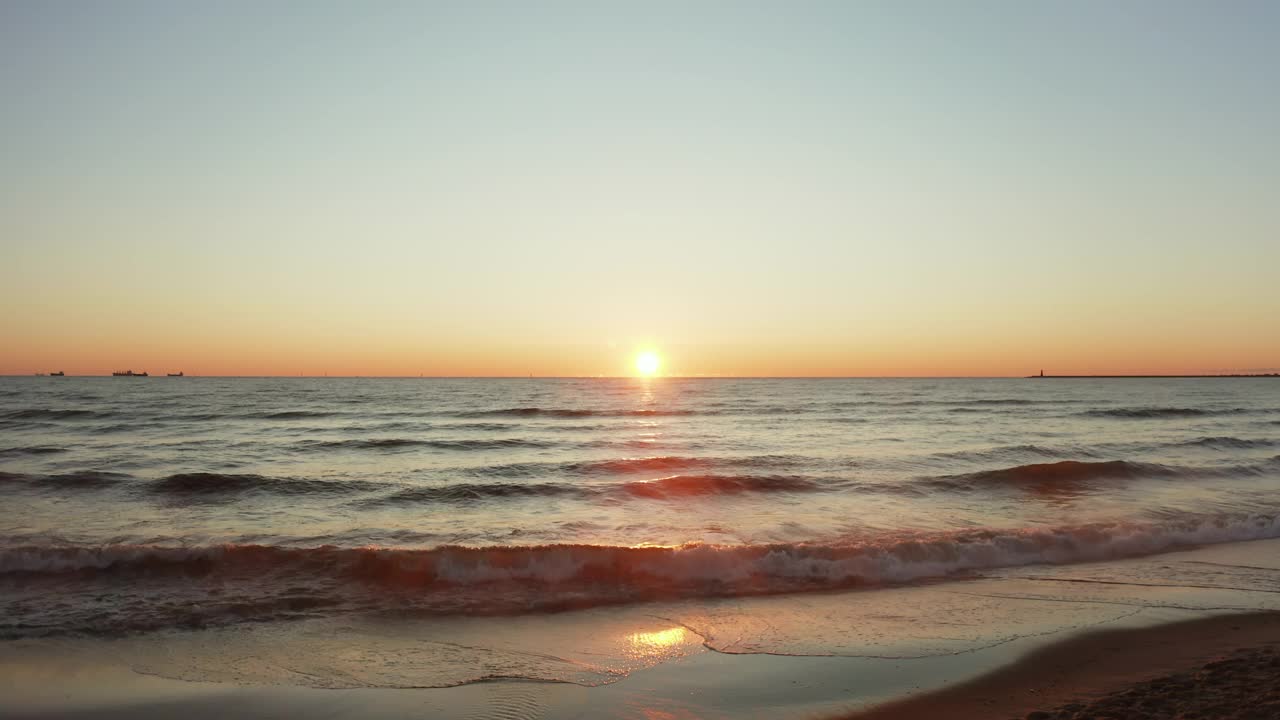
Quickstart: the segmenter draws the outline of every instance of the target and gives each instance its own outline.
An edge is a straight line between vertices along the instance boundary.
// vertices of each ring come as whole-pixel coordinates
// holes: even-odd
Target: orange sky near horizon
[[[1206,347],[1175,352],[1151,338],[1144,344],[1113,345],[1105,336],[1094,343],[1046,338],[1013,346],[937,344],[926,338],[905,339],[890,344],[802,345],[780,348],[766,342],[707,344],[624,342],[568,345],[479,343],[433,349],[428,340],[385,347],[351,336],[335,336],[332,341],[278,339],[225,346],[212,337],[171,344],[140,341],[114,345],[104,338],[103,345],[52,340],[38,348],[5,352],[0,374],[21,375],[62,370],[71,375],[105,375],[114,370],[147,371],[154,375],[182,371],[189,375],[226,376],[439,376],[443,377],[540,376],[636,376],[635,359],[640,352],[652,349],[662,357],[661,376],[820,377],[978,377],[1023,376],[1044,370],[1050,374],[1203,374],[1276,372],[1274,340],[1260,336],[1252,343],[1235,343],[1229,353]]]
[[[192,291],[119,288],[111,278],[78,278],[79,293],[55,293],[39,284],[41,273],[17,277],[0,291],[11,293],[0,321],[0,374],[22,375],[62,370],[70,374],[105,374],[118,369],[199,375],[518,376],[631,376],[635,354],[649,348],[663,355],[662,376],[1023,376],[1043,369],[1052,374],[1183,374],[1274,371],[1280,364],[1280,333],[1262,331],[1275,325],[1275,310],[1264,301],[1269,272],[1261,262],[1233,288],[1224,285],[1212,303],[1199,295],[1171,295],[1131,278],[1123,293],[1102,286],[1089,297],[1076,297],[1072,273],[1031,275],[967,295],[959,288],[940,288],[948,303],[915,283],[942,283],[906,274],[881,288],[852,293],[836,284],[774,303],[762,292],[704,293],[696,286],[652,293],[600,288],[596,298],[534,298],[524,305],[479,305],[459,310],[443,299],[386,296],[329,298],[303,289],[287,302],[247,290],[219,298],[221,284],[192,276]],[[478,294],[487,291],[486,280],[476,279]],[[412,288],[404,279],[389,278],[391,284]]]

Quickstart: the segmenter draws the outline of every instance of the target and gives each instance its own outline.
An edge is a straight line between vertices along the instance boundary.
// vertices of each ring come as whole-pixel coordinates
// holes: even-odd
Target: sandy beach
[[[1049,645],[986,675],[944,689],[890,702],[861,713],[818,716],[836,720],[901,720],[944,717],[959,720],[999,720],[1009,718],[1039,720],[1220,718],[1258,720],[1277,717],[1280,710],[1280,612],[1209,617],[1143,628],[1088,633]],[[621,685],[589,690],[576,686],[494,682],[439,691],[404,689],[325,690],[303,688],[235,686],[174,681],[135,673],[109,664],[64,663],[24,672],[5,664],[6,692],[21,692],[16,683],[47,683],[49,671],[57,675],[57,697],[43,707],[0,711],[5,718],[103,720],[185,718],[389,718],[538,717],[591,718],[806,717],[786,706],[801,707],[808,688],[796,678],[773,677],[772,690],[786,702],[752,708],[749,701],[730,712],[694,711],[669,697],[690,691],[665,672],[632,688]],[[739,659],[739,690],[744,682],[767,682],[771,659]],[[689,682],[716,689],[709,676],[728,668],[716,666],[684,668]]]
[[[1274,579],[1280,574],[1280,540],[1214,546],[1124,561],[1008,569],[999,576],[863,591],[649,604],[525,617],[317,621],[148,634],[129,638],[37,638],[0,642],[0,717],[37,719],[194,718],[579,718],[958,718],[1082,718],[1268,717],[1250,713],[1272,701],[1280,618]]]
[[[966,720],[1013,718],[1068,720],[1098,719],[1169,720],[1176,718],[1280,718],[1280,613],[1271,613],[1221,616],[1139,629],[1099,632],[1076,637],[1032,653],[1012,665],[961,685],[846,716],[847,720],[907,720],[938,717]]]

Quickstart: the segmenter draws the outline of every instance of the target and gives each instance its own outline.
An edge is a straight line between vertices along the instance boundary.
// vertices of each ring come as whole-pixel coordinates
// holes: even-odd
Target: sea
[[[341,616],[509,616],[683,599],[869,590],[1035,564],[1058,565],[1155,554],[1192,546],[1280,536],[1280,380],[1264,378],[1144,379],[459,379],[7,377],[0,387],[0,639],[74,635],[106,636]]]

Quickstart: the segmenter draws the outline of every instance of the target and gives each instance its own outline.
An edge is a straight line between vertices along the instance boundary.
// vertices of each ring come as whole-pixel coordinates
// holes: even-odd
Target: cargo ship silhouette
[[[131,370],[127,370],[123,371],[116,371],[112,373],[113,376],[122,377],[147,377],[150,375],[146,372],[136,373]]]

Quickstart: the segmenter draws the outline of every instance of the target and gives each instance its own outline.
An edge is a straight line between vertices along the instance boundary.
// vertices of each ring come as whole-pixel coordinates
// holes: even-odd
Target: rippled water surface
[[[1280,379],[996,380],[800,380],[4,378],[0,380],[0,599],[3,636],[140,630],[351,613],[517,613],[660,598],[757,594],[880,584],[1040,562],[1060,563],[1144,554],[1187,545],[1280,535]]]

